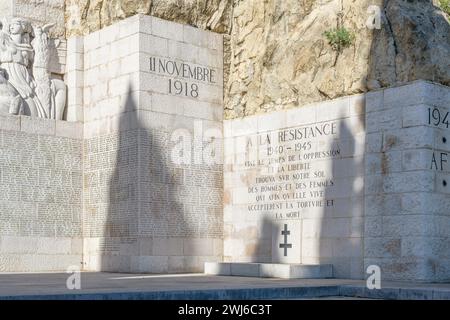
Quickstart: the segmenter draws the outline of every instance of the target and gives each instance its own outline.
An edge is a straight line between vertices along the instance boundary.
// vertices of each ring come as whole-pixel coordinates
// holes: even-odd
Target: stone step
[[[265,278],[299,279],[310,279],[333,278],[332,265],[330,264],[309,265],[301,264],[289,264],[267,263],[242,263],[210,262],[206,262],[204,266],[204,273],[210,275],[233,276],[258,277]]]

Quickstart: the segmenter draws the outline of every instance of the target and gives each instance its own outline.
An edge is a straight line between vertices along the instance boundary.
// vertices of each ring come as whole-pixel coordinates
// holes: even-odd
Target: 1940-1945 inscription
[[[322,208],[334,206],[334,199],[326,192],[335,187],[336,181],[324,168],[323,164],[341,157],[341,151],[336,139],[338,135],[338,123],[334,121],[324,122],[324,123],[281,130],[259,135],[253,139],[249,137],[246,146],[248,159],[244,164],[245,169],[259,168],[259,173],[248,186],[249,203],[247,203],[247,209],[249,213],[265,212],[274,214],[276,219],[299,218],[302,210],[309,208]],[[257,157],[251,158],[251,152]]]
[[[449,111],[445,111],[435,107],[431,108],[428,108],[428,125],[430,125],[440,129],[448,129],[450,125],[450,120]],[[431,165],[430,170],[443,171],[449,170],[447,169],[448,161],[448,152],[442,151],[441,150],[437,151],[433,150],[432,154]],[[442,137],[442,143],[444,144],[448,143],[447,138],[444,134]],[[444,185],[448,184],[444,179]]]

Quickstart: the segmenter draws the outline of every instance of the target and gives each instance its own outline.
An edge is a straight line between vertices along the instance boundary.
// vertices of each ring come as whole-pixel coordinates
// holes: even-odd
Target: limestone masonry
[[[2,15],[0,35],[0,272],[84,270],[147,273],[205,272],[247,275],[254,269],[258,275],[353,278],[366,279],[368,267],[380,267],[382,280],[450,281],[450,89],[448,85],[448,17],[430,1],[411,2],[392,0],[383,4],[383,23],[391,28],[372,31],[365,30],[367,1],[325,1],[276,2],[270,1],[210,1],[201,13],[187,5],[183,15],[175,11],[172,1],[133,1],[126,6],[122,1],[40,1],[11,0],[0,3]],[[348,25],[360,30],[354,47],[337,54],[322,38],[323,28],[332,26],[343,11]],[[408,54],[412,42],[421,44],[414,59]],[[409,38],[397,37],[403,27]],[[417,7],[428,14],[420,19]]]
[[[83,136],[82,124],[62,121],[32,119],[25,116],[8,116],[0,115],[0,271],[61,271],[72,265],[81,265],[83,242],[82,219],[83,206],[82,197],[82,154]]]
[[[449,278],[449,252],[450,203],[448,145],[450,88],[418,80],[408,85],[338,99],[287,111],[283,111],[224,122],[225,149],[224,184],[224,258],[226,262],[247,261],[313,264],[332,264],[335,277],[364,279],[367,267],[372,265],[380,266],[383,279],[441,281]]]
[[[222,36],[155,18],[139,15],[84,37],[69,38],[67,45],[66,78],[69,92],[68,103],[74,122],[55,121],[26,117],[2,116],[1,174],[2,198],[1,270],[6,271],[35,271],[64,270],[71,265],[80,266],[85,270],[102,270],[136,272],[163,272],[202,271],[204,261],[220,261],[222,254],[222,161],[205,162],[204,147],[212,144],[208,135],[222,137]],[[186,134],[194,137],[189,152],[196,161],[174,163],[171,158],[172,150]],[[55,133],[61,135],[74,134],[78,140],[54,137]],[[220,158],[222,153],[219,149],[215,150]],[[222,145],[221,138],[214,143]]]
[[[222,253],[222,163],[208,165],[203,162],[201,153],[196,152],[195,148],[202,148],[206,138],[204,134],[213,129],[222,132],[222,63],[221,54],[222,36],[151,17],[138,15],[74,41],[79,54],[83,56],[83,66],[73,73],[83,73],[84,139],[83,165],[84,191],[84,263],[87,270],[157,272],[202,271],[204,261],[220,261]],[[176,164],[171,160],[172,151],[179,141],[178,131],[194,136],[196,142],[187,152],[200,157],[199,161]]]

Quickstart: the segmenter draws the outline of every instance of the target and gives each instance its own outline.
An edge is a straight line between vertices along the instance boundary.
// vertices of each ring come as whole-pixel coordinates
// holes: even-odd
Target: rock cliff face
[[[145,0],[141,1],[123,0],[66,0],[66,15],[67,35],[85,34],[137,13],[148,14],[225,34],[225,118],[232,118],[270,111],[300,106],[304,104],[338,97],[420,79],[424,79],[450,85],[450,27],[448,17],[438,6],[440,0],[213,0]],[[340,51],[333,50],[323,32],[343,26],[355,36],[350,46]],[[367,9],[376,4],[380,9],[381,29],[367,27],[367,20],[372,21],[377,12]]]
[[[432,80],[450,86],[450,27],[448,16],[438,7],[439,1],[420,0],[412,1],[392,0],[385,3],[382,29],[375,32],[370,58],[369,89],[420,79]]]
[[[232,4],[230,0],[134,0],[66,0],[66,13],[67,35],[84,34],[97,30],[103,27],[130,16],[140,13],[155,16],[168,20],[191,25],[221,33],[229,33],[230,19]]]
[[[226,98],[226,111],[228,117],[244,116],[260,112],[293,107],[314,101],[334,98],[340,95],[364,91],[372,39],[371,31],[365,27],[367,16],[366,11],[371,1],[362,0],[354,1],[314,1],[310,0],[286,1],[267,0],[263,1],[243,1],[234,6],[231,42],[231,52],[232,56]],[[339,52],[334,51],[323,34],[326,31],[337,27],[339,23],[356,34],[354,45]],[[337,17],[343,12],[341,20]]]

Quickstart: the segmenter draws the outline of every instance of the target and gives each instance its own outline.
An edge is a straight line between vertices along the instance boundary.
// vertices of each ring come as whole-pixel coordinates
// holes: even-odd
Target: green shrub
[[[340,52],[343,49],[352,45],[355,37],[354,34],[349,31],[344,27],[341,27],[341,28],[329,30],[324,33],[329,42],[329,43],[333,49]]]
[[[440,5],[444,12],[448,15],[450,15],[450,0],[440,0]]]

